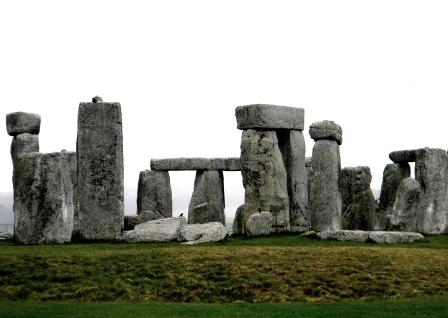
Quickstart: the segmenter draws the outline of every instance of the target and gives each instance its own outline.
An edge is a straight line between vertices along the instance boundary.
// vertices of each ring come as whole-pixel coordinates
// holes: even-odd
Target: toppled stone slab
[[[418,181],[409,177],[403,180],[397,190],[395,203],[392,210],[392,214],[390,216],[390,229],[396,231],[403,231],[414,232],[418,230],[418,226],[419,203],[421,195],[421,187]]]
[[[145,211],[155,211],[159,213],[162,218],[172,217],[172,193],[169,173],[166,171],[152,171],[146,170],[141,172],[140,172],[138,184],[137,197],[137,214],[141,214]]]
[[[125,242],[129,243],[146,242],[167,242],[176,241],[178,237],[181,226],[186,224],[185,218],[181,217],[179,218],[170,218],[160,219],[139,224],[135,226],[134,230],[127,231],[123,232],[117,236],[117,241]]]
[[[169,159],[151,159],[151,170],[160,171],[172,171],[203,170],[233,171],[240,171],[241,169],[240,158],[175,158],[171,158]]]
[[[394,151],[389,154],[389,158],[395,163],[399,163],[414,162],[416,161],[416,154],[417,150],[404,150],[400,151]]]
[[[310,137],[315,141],[324,139],[325,140],[335,140],[340,146],[342,143],[342,128],[337,124],[333,121],[326,120],[311,124],[309,131]]]
[[[322,239],[330,239],[342,241],[373,242],[382,244],[385,243],[389,244],[400,243],[410,243],[424,239],[424,237],[422,234],[413,232],[398,232],[376,231],[362,231],[341,230],[337,231],[326,231],[317,233],[318,237]]]
[[[7,132],[10,136],[14,136],[26,133],[38,135],[40,131],[41,118],[39,114],[20,112],[15,112],[13,113],[7,114],[6,118],[6,122]]]
[[[180,230],[178,240],[181,241],[188,241],[182,244],[190,245],[209,242],[213,242],[222,241],[227,235],[225,226],[219,222],[209,222],[211,223],[199,224],[195,224],[183,225]]]
[[[266,129],[270,130],[283,129],[304,130],[304,109],[302,108],[291,107],[261,104],[255,104],[253,105],[249,105],[236,107],[235,113],[237,122],[237,128],[241,130],[252,129]]]
[[[232,234],[235,235],[239,235],[244,233],[244,221],[245,223],[244,216],[244,205],[242,205],[238,207],[236,211],[232,228]]]
[[[263,236],[269,235],[272,233],[273,215],[269,212],[264,211],[259,213],[255,213],[250,216],[246,223],[246,233],[248,237]]]
[[[156,211],[144,211],[137,215],[128,215],[124,216],[124,231],[128,231],[134,229],[136,225],[150,221],[166,218],[163,215]]]
[[[5,232],[0,232],[0,240],[12,240],[14,238],[14,234],[13,233]]]

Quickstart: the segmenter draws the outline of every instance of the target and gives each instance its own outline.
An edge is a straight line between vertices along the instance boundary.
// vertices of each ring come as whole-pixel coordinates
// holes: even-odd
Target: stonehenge
[[[146,170],[141,172],[140,173],[138,182],[137,199],[137,215],[143,214],[147,211],[153,211],[162,217],[167,218],[172,216],[172,194],[169,173],[166,171],[160,171]]]

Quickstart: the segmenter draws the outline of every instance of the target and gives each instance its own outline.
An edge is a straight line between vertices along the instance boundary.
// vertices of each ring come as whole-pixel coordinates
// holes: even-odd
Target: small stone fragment
[[[26,133],[38,135],[40,131],[41,118],[40,115],[32,113],[15,112],[6,115],[6,122],[7,132],[10,136],[14,136]]]
[[[99,103],[103,102],[103,99],[99,96],[98,95],[92,98],[92,103]]]
[[[311,124],[309,131],[310,136],[314,141],[321,140],[335,140],[340,146],[342,143],[342,129],[339,125],[332,121],[325,120]]]
[[[272,233],[273,217],[272,213],[264,211],[259,213],[255,213],[250,216],[246,223],[246,233],[248,237],[263,236],[269,235]]]
[[[222,241],[227,235],[225,227],[222,223],[218,222],[209,222],[211,223],[199,224],[190,224],[181,226],[178,239],[181,241],[188,241],[182,244],[190,245],[209,242],[213,242]]]

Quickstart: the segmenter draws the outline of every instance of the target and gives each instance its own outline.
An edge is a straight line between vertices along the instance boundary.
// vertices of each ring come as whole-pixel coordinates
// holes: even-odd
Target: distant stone
[[[40,115],[32,113],[15,112],[6,115],[6,122],[7,132],[10,136],[14,136],[26,133],[38,135],[40,131],[41,118]]]
[[[330,239],[342,241],[347,241],[368,242],[393,244],[396,243],[410,243],[424,239],[424,236],[419,233],[411,232],[397,232],[375,231],[360,231],[340,230],[338,231],[326,231],[318,233],[318,236],[322,239]]]
[[[150,221],[165,218],[163,215],[156,211],[144,211],[137,215],[126,215],[124,218],[124,231],[128,231],[134,229],[136,225]]]
[[[390,229],[396,231],[400,231],[413,232],[418,231],[418,226],[419,203],[421,195],[421,187],[418,181],[410,177],[403,180],[398,188],[395,201],[390,218]]]
[[[122,232],[122,233],[118,235],[117,240],[120,241],[129,243],[146,242],[167,242],[176,241],[178,237],[180,230],[181,226],[186,224],[186,219],[182,217],[180,218],[170,218],[160,219],[139,224],[135,226],[134,230]]]
[[[416,154],[417,150],[403,150],[401,151],[396,151],[392,152],[389,154],[389,158],[395,163],[399,163],[414,162],[416,161]]]
[[[103,100],[100,96],[96,96],[92,98],[92,103],[99,103],[103,102]]]
[[[237,123],[237,128],[241,130],[252,129],[266,129],[270,130],[283,129],[304,130],[304,109],[302,108],[260,104],[255,104],[253,105],[240,106],[236,108],[235,112]]]
[[[232,230],[232,234],[236,235],[240,235],[244,233],[244,214],[244,205],[242,205],[237,208],[234,219]]]
[[[255,213],[250,216],[246,223],[246,233],[249,237],[270,235],[272,233],[273,217],[272,213],[268,212],[261,212],[259,213]]]
[[[145,211],[156,211],[160,214],[162,218],[172,217],[172,193],[169,173],[166,171],[152,171],[146,170],[141,172],[140,172],[138,184],[137,197],[137,214],[140,214]]]
[[[241,169],[240,158],[210,158],[212,159],[204,158],[171,158],[169,159],[152,159],[150,164],[151,170],[160,171],[170,171],[205,170],[240,171]]]
[[[226,228],[222,223],[218,222],[210,222],[212,223],[198,224],[192,224],[181,226],[178,240],[183,241],[188,241],[184,245],[190,245],[209,242],[213,242],[222,241],[227,235]]]
[[[325,140],[335,140],[340,146],[342,143],[342,129],[339,125],[332,121],[325,120],[311,124],[309,131],[310,137],[315,141],[324,139]]]
[[[341,171],[341,189],[345,189],[351,193],[355,193],[363,191],[370,188],[370,184],[372,179],[372,174],[371,176],[370,168],[366,166],[358,166],[356,167],[344,167]]]
[[[39,139],[38,135],[26,133],[15,135],[12,141],[11,148],[11,154],[13,162],[16,162],[17,157],[27,153],[35,152],[39,152]]]

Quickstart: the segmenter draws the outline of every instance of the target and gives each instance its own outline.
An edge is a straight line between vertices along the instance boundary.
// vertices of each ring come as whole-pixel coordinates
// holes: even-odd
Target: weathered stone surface
[[[338,230],[341,229],[341,219],[342,201],[339,187],[340,165],[340,158],[339,145],[334,140],[317,140],[313,148],[312,165],[313,172],[310,187],[311,226],[313,230],[318,231]]]
[[[140,213],[142,214],[136,215],[128,215],[124,216],[124,231],[128,231],[134,229],[136,225],[150,221],[165,218],[165,217],[156,211],[144,211]]]
[[[199,224],[192,224],[181,226],[181,227],[178,239],[180,241],[188,241],[182,244],[190,245],[209,242],[213,242],[222,241],[227,235],[225,226],[219,222],[209,222],[211,223]]]
[[[170,218],[160,219],[139,224],[135,226],[134,230],[127,231],[123,232],[117,236],[117,240],[130,243],[145,242],[167,242],[176,241],[178,237],[181,226],[186,224],[185,218],[182,217],[178,218]]]
[[[297,130],[278,130],[277,134],[279,145],[282,155],[287,174],[287,181],[290,212],[290,231],[295,232],[304,232],[308,230],[310,226],[310,218],[308,206],[308,181],[307,170],[305,166],[305,150],[306,152],[305,141],[302,132]]]
[[[417,226],[419,210],[419,203],[421,195],[421,188],[419,182],[412,178],[408,177],[403,180],[398,188],[395,201],[390,218],[390,229],[396,231],[401,231],[414,232],[418,230]]]
[[[273,221],[273,217],[272,213],[264,211],[265,212],[255,213],[250,216],[246,223],[246,232],[247,236],[251,237],[258,236],[265,236],[271,234],[272,230]]]
[[[287,176],[275,131],[261,131],[249,129],[242,132],[241,151],[241,163],[243,183],[245,191],[244,225],[251,215],[263,211],[270,211],[273,216],[273,232],[289,231],[289,201],[287,187]]]
[[[200,223],[219,222],[225,225],[225,217],[224,210],[225,206],[224,187],[224,179],[222,171],[212,171],[202,170],[196,172],[196,177],[194,185],[194,189],[189,207],[188,218],[188,223],[191,224]]]
[[[119,103],[80,103],[78,115],[77,157],[78,161],[79,213],[79,233],[81,238],[90,240],[101,239],[114,239],[120,232],[123,227],[124,220],[123,151],[121,107]]]
[[[163,218],[172,217],[172,193],[169,173],[166,171],[152,171],[147,170],[140,172],[138,184],[137,197],[137,214],[140,214],[145,211],[157,211]]]
[[[37,114],[31,113],[18,112],[14,112],[6,115],[6,121],[7,133],[11,136],[15,136],[21,134],[27,133],[32,134],[39,134],[40,130],[41,117]]]
[[[348,194],[351,193],[355,193],[363,191],[369,189],[372,178],[370,168],[366,166],[358,166],[356,167],[346,167],[341,170],[340,180],[341,190]]]
[[[342,143],[342,129],[339,125],[332,121],[325,120],[311,124],[309,129],[309,133],[311,138],[316,141],[321,140],[335,140],[340,146]]]
[[[255,104],[253,105],[249,105],[236,107],[235,112],[237,123],[237,128],[241,130],[252,129],[266,129],[270,130],[283,129],[290,129],[303,131],[304,127],[304,109],[302,108],[260,104]]]
[[[11,155],[13,163],[16,161],[17,157],[23,154],[34,152],[39,152],[39,139],[38,135],[26,133],[15,135],[12,141],[11,148]]]
[[[311,157],[306,157],[305,160],[305,165],[307,172],[307,184],[308,202],[308,208],[310,220],[311,220],[311,216],[310,197],[310,192],[312,176],[313,172],[311,164]],[[310,225],[311,227],[311,224]]]
[[[73,202],[74,208],[73,225],[72,236],[79,237],[79,223],[78,219],[79,213],[79,194],[78,190],[77,169],[77,156],[76,152],[69,152],[65,150],[61,150],[61,155],[65,161],[65,166],[69,172],[73,190]]]
[[[103,99],[99,96],[98,95],[94,97],[93,96],[92,101],[94,103],[99,103],[103,102]]]
[[[416,154],[417,150],[403,150],[401,151],[396,151],[392,152],[389,154],[389,158],[395,163],[400,163],[415,162],[416,160]]]
[[[13,233],[5,232],[0,232],[0,240],[12,240],[14,238],[14,234]]]
[[[180,170],[184,171],[189,170],[211,170],[234,171],[240,171],[241,169],[240,158],[210,158],[212,159],[204,158],[172,158],[168,159],[151,159],[151,169],[157,171],[175,171]]]
[[[342,230],[337,231],[327,231],[321,232],[317,234],[321,239],[330,239],[344,241],[350,241],[365,242],[367,241],[377,243],[385,243],[389,244],[398,243],[411,243],[420,240],[424,239],[424,236],[419,233],[411,232],[397,232],[375,231],[360,231]]]
[[[244,221],[245,223],[244,216],[244,205],[242,205],[238,207],[236,211],[232,228],[232,235],[240,235],[244,233]]]
[[[73,198],[73,187],[71,179],[67,153],[52,153],[48,154],[30,153],[17,158],[14,180],[14,213],[15,217],[14,232],[16,241],[26,244],[45,244],[70,242],[73,228],[74,205]]]
[[[448,160],[446,151],[442,149],[423,148],[417,150],[416,155],[415,171],[416,179],[420,184],[422,191],[419,207],[420,211],[418,226],[419,232],[430,234],[439,234],[445,232],[447,225],[448,204],[447,200],[448,184]]]

